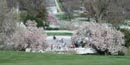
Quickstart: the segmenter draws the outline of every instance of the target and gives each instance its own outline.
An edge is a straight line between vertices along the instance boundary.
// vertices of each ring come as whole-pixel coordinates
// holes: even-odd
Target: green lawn
[[[64,55],[48,54],[36,53],[32,53],[16,52],[9,52],[1,51],[0,54],[0,65],[130,65],[130,56],[107,56],[91,55]]]
[[[60,32],[52,32],[54,33],[50,32],[46,34],[49,36],[54,36],[52,35],[61,36],[72,36],[72,33]]]

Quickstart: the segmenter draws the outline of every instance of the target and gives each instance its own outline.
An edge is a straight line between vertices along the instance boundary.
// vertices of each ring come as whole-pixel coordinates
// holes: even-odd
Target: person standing
[[[53,39],[54,40],[56,40],[56,36],[54,34]]]

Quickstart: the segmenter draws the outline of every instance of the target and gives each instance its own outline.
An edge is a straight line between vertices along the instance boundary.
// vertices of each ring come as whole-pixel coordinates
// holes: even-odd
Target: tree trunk
[[[99,14],[101,15],[95,16],[95,19],[98,24],[99,23],[103,22],[103,14]]]

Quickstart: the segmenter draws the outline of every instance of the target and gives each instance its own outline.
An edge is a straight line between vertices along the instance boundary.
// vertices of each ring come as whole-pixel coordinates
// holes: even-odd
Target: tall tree
[[[128,14],[129,12],[128,11],[126,12],[125,10],[130,7],[127,6],[129,5],[128,2],[130,2],[129,0],[124,0],[126,1],[120,0],[85,0],[85,4],[87,4],[85,6],[87,10],[87,12],[92,19],[93,17],[96,21],[97,22],[104,22],[105,21],[111,23],[115,26],[117,26],[125,20],[127,16],[126,16],[125,12],[126,13]]]
[[[73,19],[73,14],[74,10],[76,10],[80,9],[80,4],[81,6],[80,0],[59,0],[59,1],[61,4],[62,9],[65,13],[65,15],[67,15],[69,20],[71,20],[72,17]]]
[[[5,44],[5,45],[12,42],[9,41],[12,41],[10,40],[12,36],[16,29],[16,22],[18,21],[16,11],[15,13],[15,9],[10,9],[7,7],[7,3],[6,0],[0,0],[0,34],[1,38],[0,36],[1,40],[0,43]]]
[[[4,14],[7,13],[7,8],[6,7],[7,3],[6,5],[6,0],[0,0],[0,44],[4,43],[3,42],[3,24],[5,16]]]

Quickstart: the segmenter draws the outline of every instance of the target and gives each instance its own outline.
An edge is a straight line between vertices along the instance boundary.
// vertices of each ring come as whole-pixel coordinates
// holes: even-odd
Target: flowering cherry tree
[[[81,25],[79,29],[77,31],[72,37],[72,40],[74,44],[78,43],[76,42],[80,40],[83,42],[81,43],[80,41],[80,44],[85,45],[82,47],[90,47],[95,49],[95,51],[96,49],[98,53],[103,54],[119,54],[121,51],[122,53],[125,47],[124,46],[125,42],[124,44],[124,40],[123,37],[124,39],[124,34],[123,34],[119,31],[115,29],[115,28],[108,24],[103,23],[105,24],[91,22],[89,23],[88,23]]]
[[[46,43],[46,34],[45,34],[43,29],[41,28],[37,28],[36,26],[37,24],[33,21],[28,20],[26,24],[26,26],[23,24],[19,23],[20,21],[19,16],[20,16],[18,12],[17,13],[17,9],[14,8],[10,9],[12,8],[8,8],[6,0],[0,0],[0,49],[5,50],[25,50],[27,48],[31,48],[33,52],[34,49],[35,51],[44,50]]]
[[[37,28],[36,25],[37,25],[35,21],[32,21],[28,20],[26,24],[27,28],[27,29],[24,35],[25,36],[26,44],[27,42],[27,47],[32,49],[32,50],[36,51],[39,50],[37,51],[45,49],[46,45],[46,34],[44,32],[43,28]]]
[[[24,24],[20,24],[18,23],[16,27],[18,27],[14,30],[16,31],[12,34],[11,38],[8,38],[9,42],[5,45],[8,47],[9,46],[15,50],[21,50],[19,51],[24,50],[26,50],[24,49],[30,48],[32,52],[33,50],[34,52],[43,51],[46,47],[46,34],[44,32],[43,28],[38,28],[36,27],[37,23],[36,25],[35,21],[32,21],[28,20],[26,24],[26,27]]]

